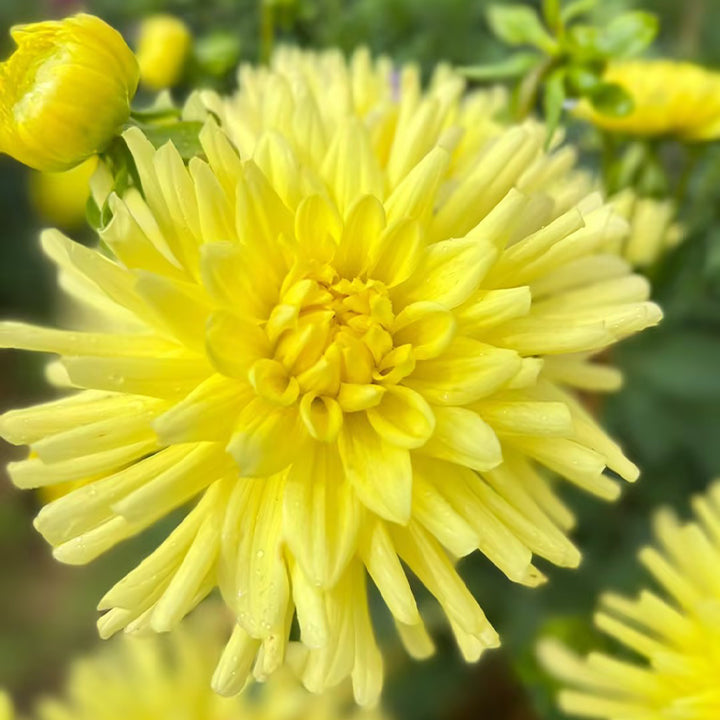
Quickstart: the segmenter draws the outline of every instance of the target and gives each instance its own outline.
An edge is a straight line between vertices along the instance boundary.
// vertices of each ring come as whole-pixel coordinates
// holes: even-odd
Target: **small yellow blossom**
[[[720,137],[720,74],[691,63],[666,60],[635,60],[615,63],[610,65],[603,78],[606,82],[618,84],[628,92],[634,101],[634,109],[629,115],[621,117],[610,116],[596,111],[586,100],[580,103],[575,112],[603,130],[640,136],[673,136],[686,141],[705,141]]]
[[[601,597],[601,610],[595,615],[595,624],[604,632],[626,647],[622,659],[594,651],[583,660],[554,640],[544,640],[539,647],[540,658],[544,665],[566,685],[577,689],[561,691],[558,703],[570,715],[608,720],[717,720],[720,716],[720,510],[720,483],[716,483],[704,497],[696,497],[693,503],[697,521],[681,524],[669,510],[661,511],[655,518],[655,529],[659,547],[646,547],[639,554],[640,561],[653,577],[662,592],[643,590],[634,600],[610,592]]]
[[[442,66],[425,92],[416,66],[401,68],[359,50],[349,62],[336,52],[310,53],[281,48],[269,68],[242,67],[238,94],[226,98],[207,91],[191,98],[184,115],[205,121],[199,138],[205,154],[186,165],[171,143],[157,150],[136,127],[124,133],[143,187],[108,199],[113,218],[100,234],[109,256],[50,231],[42,236],[43,247],[60,269],[61,284],[95,319],[82,332],[0,323],[0,345],[60,354],[51,377],[74,390],[64,399],[0,416],[1,436],[38,454],[8,467],[14,483],[28,489],[77,479],[82,486],[43,508],[35,521],[61,561],[81,565],[193,500],[173,534],[101,599],[100,633],[170,630],[217,585],[237,622],[214,676],[213,686],[224,695],[240,691],[251,673],[262,680],[289,661],[310,689],[320,692],[351,675],[357,702],[374,703],[383,683],[383,663],[374,635],[365,586],[371,577],[392,614],[399,634],[412,656],[425,657],[434,649],[406,574],[408,567],[443,607],[464,657],[472,662],[500,639],[454,567],[456,559],[479,549],[512,580],[533,587],[545,581],[532,556],[575,567],[580,555],[566,535],[574,521],[543,468],[608,501],[621,492],[605,467],[632,482],[639,471],[574,398],[573,389],[608,391],[619,387],[619,372],[592,360],[604,348],[659,321],[661,313],[648,299],[649,284],[608,248],[627,232],[627,224],[576,176],[572,149],[543,153],[544,129],[534,124],[506,128],[496,123],[497,94],[465,94],[463,80]],[[295,620],[300,642],[288,642]]]
[[[90,180],[97,167],[98,159],[94,155],[72,169],[62,172],[33,172],[29,179],[29,190],[32,203],[35,209],[44,221],[65,229],[73,229],[83,224],[86,217],[86,207],[90,192]]]
[[[120,637],[101,649],[72,663],[62,696],[42,697],[32,714],[32,720],[309,720],[383,720],[380,711],[362,713],[355,708],[348,707],[349,688],[344,687],[320,696],[309,694],[289,672],[279,673],[251,695],[224,698],[212,692],[208,679],[221,642],[221,626],[206,613],[192,618],[188,625],[172,635],[146,638]],[[0,693],[0,720],[13,720],[12,707],[7,696]]]
[[[664,253],[680,244],[684,237],[682,227],[676,220],[676,205],[671,199],[660,200],[653,198],[640,196],[629,188],[610,198],[609,202],[621,216],[628,221],[630,229],[627,237],[618,242],[617,252],[627,259],[633,267],[645,268],[655,263]]]
[[[141,82],[151,90],[160,90],[173,87],[180,80],[192,41],[192,35],[186,24],[178,18],[168,14],[157,14],[144,19],[140,26],[137,44],[137,59],[139,64]]]
[[[118,32],[98,18],[87,14],[81,14],[59,21],[51,21],[13,27],[11,34],[18,47],[8,60],[0,64],[0,150],[32,168],[44,171],[60,171],[69,169],[104,148],[128,118],[138,79],[138,67],[134,56]]]

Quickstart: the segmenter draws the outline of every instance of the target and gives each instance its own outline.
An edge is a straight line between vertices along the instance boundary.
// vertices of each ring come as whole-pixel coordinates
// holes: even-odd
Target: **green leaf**
[[[587,96],[602,83],[602,74],[603,70],[602,65],[573,65],[567,69],[567,77],[568,85],[575,96]]]
[[[543,93],[543,107],[547,129],[546,144],[546,148],[550,143],[560,122],[566,97],[565,82],[565,74],[564,70],[556,70],[549,75],[545,82]]]
[[[539,17],[535,10],[523,5],[491,5],[486,16],[491,28],[496,36],[510,45],[520,45],[527,44],[535,46],[552,55],[558,49],[555,41],[543,26]]]
[[[459,68],[458,70],[462,75],[471,80],[480,81],[510,78],[521,76],[540,62],[541,56],[533,52],[519,52],[510,55],[505,59],[495,63]]]
[[[659,27],[658,18],[651,13],[638,11],[623,14],[613,19],[600,35],[600,47],[603,53],[610,57],[627,57],[638,54],[650,45],[656,37]]]
[[[561,0],[543,0],[542,5],[543,11],[543,15],[546,25],[550,28],[554,30],[558,29],[562,25],[561,16]]]
[[[593,10],[597,4],[598,0],[575,0],[575,2],[568,3],[561,13],[561,21],[566,24],[576,18]]]
[[[634,108],[634,103],[632,98],[625,89],[619,85],[611,83],[599,83],[592,91],[586,94],[595,109],[602,114],[615,117],[623,117],[631,114]]]
[[[149,125],[141,127],[146,136],[155,147],[159,148],[167,142],[171,141],[185,161],[204,153],[199,141],[199,134],[203,126],[202,122],[179,122],[168,125]]]

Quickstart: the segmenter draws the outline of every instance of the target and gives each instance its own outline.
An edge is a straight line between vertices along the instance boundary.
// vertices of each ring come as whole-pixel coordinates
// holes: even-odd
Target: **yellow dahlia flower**
[[[655,529],[660,548],[646,547],[639,554],[640,561],[650,572],[663,593],[643,590],[634,600],[610,593],[601,598],[601,611],[596,614],[595,623],[604,632],[624,645],[631,655],[623,659],[595,652],[581,659],[554,640],[545,640],[540,646],[541,661],[564,683],[577,689],[561,691],[559,700],[562,708],[571,715],[612,720],[716,720],[720,715],[720,493],[720,483],[716,483],[705,497],[694,498],[694,508],[698,521],[680,524],[671,511],[662,511],[656,516]]]
[[[619,117],[602,114],[585,101],[578,105],[576,113],[604,130],[641,136],[671,135],[687,141],[699,141],[712,140],[720,137],[720,74],[691,63],[665,60],[635,60],[612,63],[604,75],[604,81],[620,85],[633,97],[634,109],[629,115]]]
[[[626,238],[618,243],[617,251],[634,267],[645,268],[656,262],[664,253],[680,244],[683,238],[683,231],[680,225],[675,221],[676,215],[675,203],[670,199],[660,200],[650,197],[641,197],[629,188],[610,198],[610,203],[620,215],[628,221],[630,230]]]
[[[62,696],[42,698],[32,715],[33,720],[307,720],[382,720],[380,712],[362,712],[348,706],[346,688],[319,696],[308,693],[289,672],[279,673],[254,693],[228,699],[213,693],[208,684],[214,658],[220,647],[219,626],[204,616],[192,620],[190,628],[183,628],[169,636],[142,638],[119,638],[106,647],[74,662],[71,666]],[[7,696],[0,695],[0,720],[13,720],[12,707]]]
[[[137,43],[137,58],[139,65],[141,82],[150,89],[157,90],[173,87],[180,79],[192,41],[192,35],[186,24],[180,19],[172,15],[158,14],[144,19],[140,25]]]
[[[599,497],[613,500],[620,491],[605,466],[633,481],[639,472],[574,399],[571,388],[606,391],[618,387],[618,372],[593,362],[591,355],[659,320],[661,311],[648,301],[648,283],[605,247],[626,233],[626,225],[596,194],[586,195],[572,172],[573,152],[543,153],[544,129],[532,125],[504,129],[492,120],[496,96],[463,94],[463,81],[442,67],[425,93],[415,66],[396,73],[388,60],[373,61],[361,50],[347,64],[339,54],[281,50],[270,68],[241,68],[239,93],[226,99],[208,92],[191,100],[186,115],[207,118],[200,139],[205,153],[185,166],[171,143],[156,151],[137,128],[125,133],[143,188],[109,200],[114,217],[100,235],[111,256],[74,243],[54,230],[42,235],[43,248],[60,268],[61,286],[96,315],[95,324],[68,332],[9,322],[0,325],[0,345],[61,354],[50,376],[73,389],[69,397],[0,417],[0,432],[10,443],[29,444],[38,457],[9,465],[15,484],[28,489],[83,478],[85,485],[43,508],[35,521],[61,561],[82,564],[190,501],[194,503],[169,538],[101,600],[100,632],[169,630],[217,584],[238,622],[212,682],[222,694],[241,690],[249,673],[266,678],[288,658],[311,690],[319,691],[351,675],[358,702],[373,702],[381,689],[383,671],[366,600],[367,575],[376,584],[410,653],[419,657],[433,651],[401,560],[435,596],[446,614],[465,658],[475,660],[499,638],[454,568],[454,560],[479,549],[513,581],[533,586],[543,581],[532,554],[572,567],[580,556],[565,534],[573,519],[540,469],[544,466]],[[294,617],[301,640],[287,648]]]
[[[62,172],[32,172],[29,181],[29,193],[34,208],[45,221],[63,228],[76,228],[84,223],[86,216],[86,207],[90,192],[90,180],[98,164],[97,156],[92,156],[72,169]]]
[[[8,60],[0,64],[0,151],[35,169],[46,171],[66,170],[101,150],[113,137],[129,116],[130,103],[138,84],[138,67],[134,56],[119,33],[96,16],[80,14],[60,21],[51,21],[13,27],[11,34],[18,47]]]

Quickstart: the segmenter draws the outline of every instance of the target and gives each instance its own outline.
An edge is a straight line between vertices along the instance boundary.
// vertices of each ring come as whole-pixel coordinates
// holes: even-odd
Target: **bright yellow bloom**
[[[610,203],[620,215],[628,221],[630,230],[626,238],[618,243],[617,252],[627,259],[633,267],[645,268],[656,262],[664,253],[680,244],[683,239],[683,229],[676,221],[676,208],[673,200],[659,200],[654,198],[638,196],[632,189],[627,189],[610,198]]]
[[[664,593],[644,590],[634,600],[610,593],[601,598],[602,610],[595,615],[595,623],[604,632],[624,645],[633,659],[618,658],[595,652],[581,659],[554,640],[545,640],[539,647],[541,660],[565,684],[579,689],[561,691],[559,703],[568,714],[610,720],[717,720],[720,716],[720,505],[720,483],[716,483],[705,497],[696,497],[693,504],[698,521],[680,524],[672,512],[665,510],[656,515],[655,529],[660,548],[646,547],[639,554],[640,560]]]
[[[144,19],[141,24],[137,44],[137,58],[140,69],[141,82],[150,89],[159,90],[172,87],[180,80],[184,66],[192,41],[192,35],[186,24],[178,18],[168,14],[157,14]]]
[[[720,137],[720,74],[690,63],[665,60],[635,60],[615,63],[610,65],[603,79],[607,82],[619,84],[633,97],[634,109],[629,115],[622,117],[609,116],[596,111],[586,102],[580,103],[576,111],[578,115],[590,121],[598,127],[608,131],[641,136],[653,136],[670,135],[689,141],[711,140]]]
[[[32,172],[29,181],[29,190],[32,204],[43,220],[59,227],[71,229],[83,224],[86,217],[86,207],[90,192],[90,180],[98,164],[97,156],[93,156],[70,170],[62,172]]]
[[[383,670],[366,602],[367,575],[376,584],[410,653],[421,657],[433,651],[400,558],[440,602],[467,660],[498,644],[498,636],[454,569],[454,559],[480,549],[512,580],[534,587],[545,579],[532,563],[533,553],[560,565],[575,566],[580,556],[565,534],[574,520],[540,469],[542,465],[601,498],[616,499],[620,485],[602,473],[606,466],[632,481],[639,472],[574,399],[572,389],[608,391],[619,386],[618,371],[592,362],[592,354],[660,320],[646,281],[605,248],[626,233],[626,224],[572,173],[572,150],[543,154],[544,129],[533,125],[504,129],[491,119],[498,98],[482,93],[463,97],[463,81],[442,67],[425,94],[415,66],[396,74],[390,62],[359,52],[347,64],[338,53],[307,54],[284,49],[276,54],[272,69],[243,67],[239,94],[226,99],[208,92],[191,100],[185,116],[206,118],[200,138],[205,154],[185,165],[171,144],[156,151],[137,128],[125,133],[144,190],[109,199],[114,218],[100,235],[114,257],[83,247],[52,231],[43,235],[43,247],[60,268],[62,286],[98,317],[89,332],[67,332],[11,323],[0,324],[0,345],[60,353],[51,375],[77,389],[69,398],[1,416],[0,433],[12,443],[29,444],[38,457],[9,466],[14,483],[26,489],[86,477],[92,481],[42,509],[35,523],[63,562],[84,563],[199,496],[170,538],[101,600],[100,632],[170,629],[217,584],[238,622],[213,683],[222,694],[240,691],[251,668],[262,679],[289,658],[309,688],[318,692],[351,674],[358,702],[373,702],[381,689]],[[287,648],[294,616],[302,641]]]
[[[228,699],[213,693],[208,682],[214,660],[221,646],[219,627],[206,613],[172,635],[146,638],[118,638],[109,645],[72,663],[62,696],[42,698],[32,715],[33,720],[306,720],[383,720],[379,711],[363,713],[347,706],[349,687],[319,696],[310,694],[287,672],[279,673],[254,693]],[[0,693],[0,720],[12,720],[12,707],[7,697]]]
[[[103,149],[127,119],[138,81],[138,67],[134,56],[118,32],[97,17],[80,14],[66,19],[13,27],[11,34],[18,47],[8,60],[0,65],[0,151],[35,169],[46,171],[66,170]]]

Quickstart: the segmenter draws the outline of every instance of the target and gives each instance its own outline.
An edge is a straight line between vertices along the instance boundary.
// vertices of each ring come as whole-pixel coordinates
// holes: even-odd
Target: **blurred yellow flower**
[[[0,151],[35,169],[46,171],[67,170],[103,149],[128,118],[131,100],[137,87],[138,67],[134,56],[118,32],[97,17],[81,14],[59,21],[51,21],[13,27],[11,34],[18,47],[8,60],[0,64]]]
[[[665,60],[636,60],[613,63],[609,66],[603,80],[620,85],[633,97],[634,109],[628,116],[618,117],[602,114],[585,101],[578,105],[576,113],[604,130],[641,136],[655,136],[670,135],[686,141],[699,141],[710,140],[720,137],[720,74],[690,63]]]
[[[622,658],[593,651],[583,660],[554,640],[544,640],[539,647],[540,658],[544,665],[566,685],[577,689],[561,691],[559,705],[571,715],[609,720],[717,720],[720,716],[720,484],[716,483],[704,497],[696,497],[693,503],[698,522],[680,524],[671,511],[662,511],[656,516],[655,527],[659,548],[645,547],[638,556],[663,592],[643,590],[634,600],[610,593],[601,597],[601,611],[596,614],[595,623],[604,632],[625,646]]]
[[[662,200],[640,196],[633,190],[629,188],[610,198],[609,202],[621,216],[628,221],[630,228],[627,237],[619,241],[616,249],[633,267],[645,268],[655,263],[664,253],[680,244],[683,239],[683,229],[676,221],[676,204],[670,199]]]
[[[70,170],[52,173],[35,171],[29,177],[29,191],[33,206],[42,219],[48,223],[67,229],[76,228],[85,222],[87,201],[90,195],[90,180],[97,166],[98,160],[94,155]]]
[[[186,24],[175,16],[164,14],[157,14],[144,19],[140,26],[137,44],[137,59],[139,64],[141,82],[154,91],[172,87],[180,80],[192,41],[192,35]]]
[[[0,434],[14,444],[29,444],[38,457],[9,465],[15,484],[26,489],[80,479],[85,485],[43,508],[35,522],[62,562],[82,564],[198,497],[171,536],[101,600],[100,632],[169,630],[218,584],[238,622],[212,682],[225,695],[241,690],[250,671],[264,679],[289,660],[315,692],[352,677],[357,702],[373,703],[384,676],[365,593],[368,573],[392,612],[399,634],[414,657],[433,651],[401,560],[440,602],[466,660],[475,660],[499,638],[454,567],[454,559],[481,550],[512,580],[533,587],[545,579],[533,563],[533,553],[562,566],[577,566],[580,554],[565,535],[574,519],[538,466],[544,466],[603,499],[617,498],[620,484],[604,474],[606,466],[630,481],[639,471],[573,397],[572,389],[608,391],[620,385],[618,371],[592,361],[592,355],[660,320],[659,308],[648,301],[648,284],[607,248],[626,233],[626,223],[576,178],[572,150],[543,153],[544,129],[533,124],[504,129],[493,120],[497,94],[464,94],[463,80],[441,66],[425,93],[414,65],[399,69],[360,50],[348,63],[336,51],[317,54],[283,49],[268,68],[242,67],[240,92],[226,99],[208,91],[192,98],[184,114],[206,121],[200,136],[204,154],[186,165],[170,143],[157,151],[137,128],[124,133],[144,190],[109,198],[112,220],[100,235],[110,257],[49,231],[41,243],[60,268],[61,284],[97,318],[85,333],[0,323],[0,345],[59,353],[52,376],[77,390],[64,399],[0,417]],[[287,647],[294,616],[302,642]]]
[[[13,720],[14,716],[13,706],[10,698],[8,694],[0,689],[0,720]]]
[[[250,696],[240,696],[230,699],[219,696],[210,690],[209,677],[213,662],[221,645],[219,624],[206,613],[172,635],[147,638],[119,638],[107,646],[74,662],[70,668],[63,695],[41,698],[32,715],[33,720],[308,720],[383,720],[380,711],[364,713],[348,706],[349,687],[318,696],[310,694],[287,672],[279,673]],[[0,720],[12,720],[12,708],[7,697],[0,693]]]

